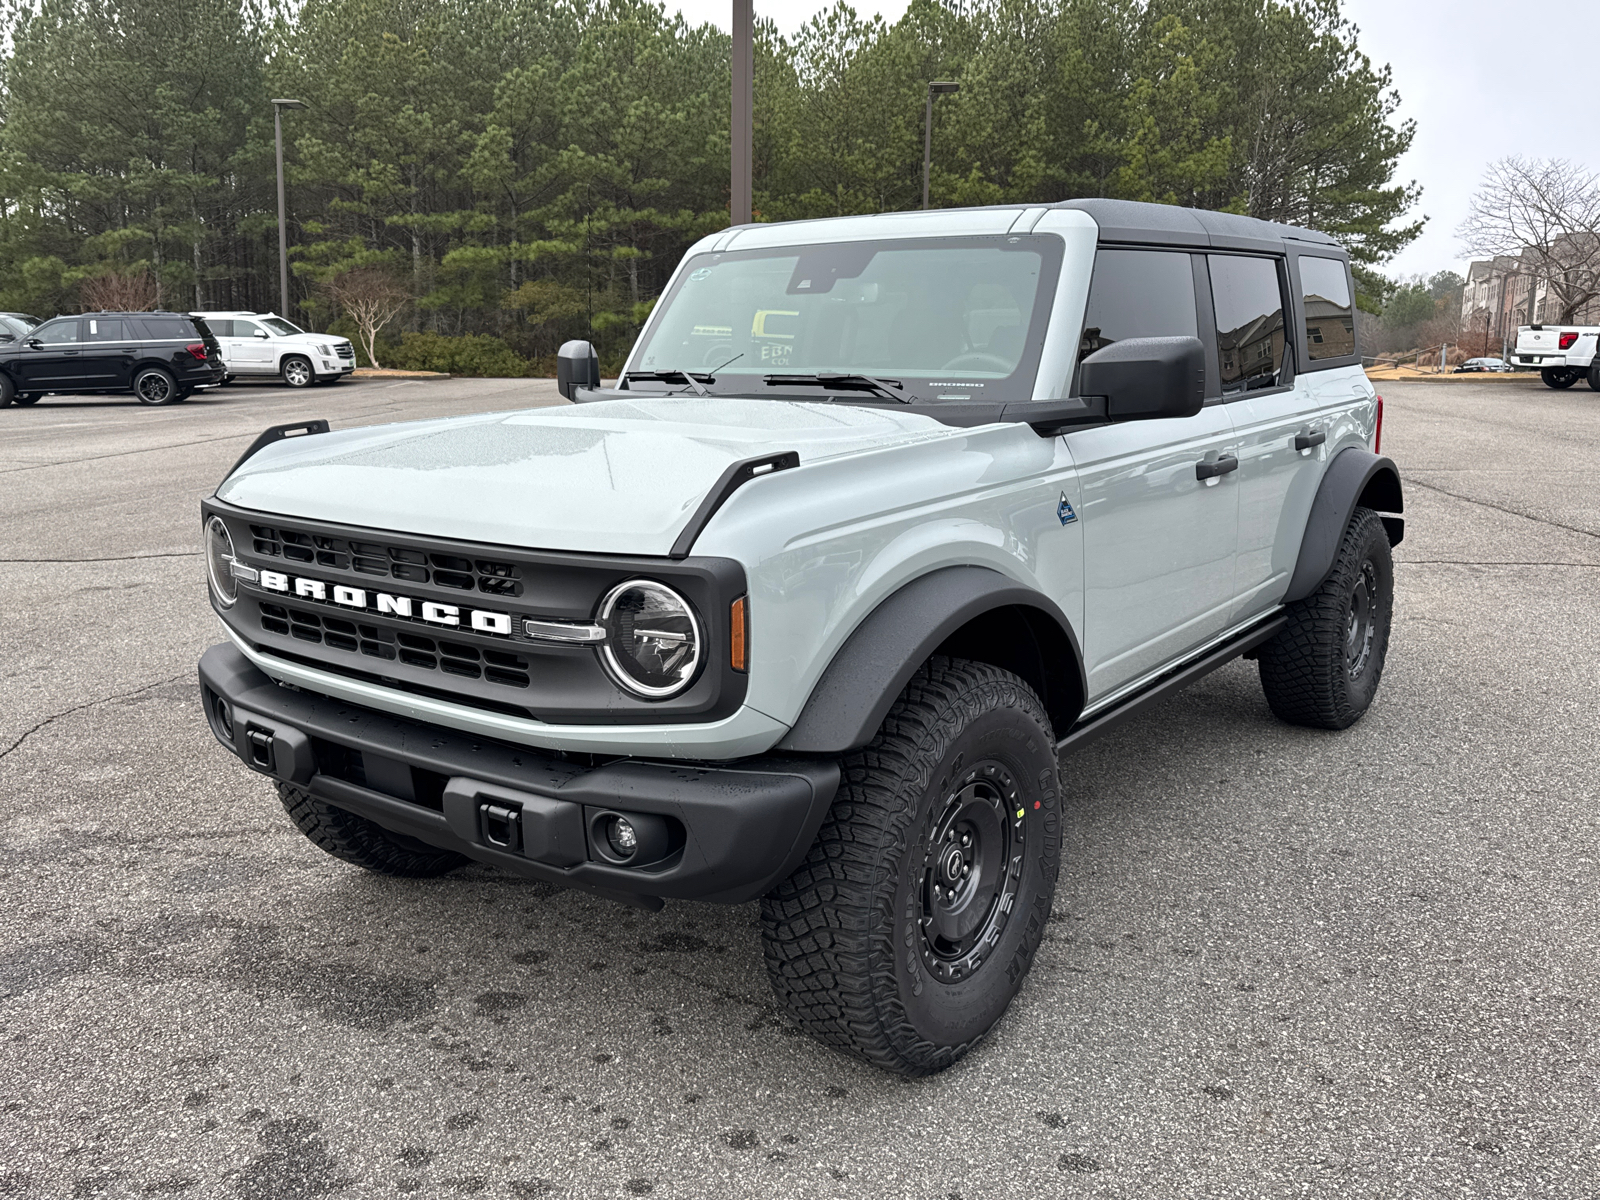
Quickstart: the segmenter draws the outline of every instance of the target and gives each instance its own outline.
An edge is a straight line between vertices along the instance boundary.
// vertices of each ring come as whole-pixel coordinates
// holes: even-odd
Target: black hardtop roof
[[[1241,215],[1170,205],[1091,197],[1060,202],[1052,207],[1081,210],[1097,222],[1101,242],[1129,242],[1226,249],[1282,252],[1286,243],[1317,246],[1320,252],[1328,249],[1345,258],[1344,249],[1329,235],[1313,230]]]

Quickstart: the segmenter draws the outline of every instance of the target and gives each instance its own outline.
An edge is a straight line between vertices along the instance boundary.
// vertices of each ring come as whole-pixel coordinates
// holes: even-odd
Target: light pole
[[[733,0],[731,29],[732,37],[731,65],[732,83],[731,110],[731,163],[730,216],[732,225],[751,223],[753,215],[753,0]]]
[[[928,85],[925,114],[925,139],[923,173],[922,209],[927,210],[929,206],[931,166],[931,130],[933,106],[933,99],[936,94],[948,94],[958,92],[961,86],[958,82],[940,81],[932,81]]]
[[[284,109],[304,109],[308,107],[304,102],[292,99],[273,99],[275,128],[280,278],[281,303],[279,313],[287,319],[290,315],[289,302],[289,282],[287,254],[285,192],[283,159],[283,145],[281,115]]]

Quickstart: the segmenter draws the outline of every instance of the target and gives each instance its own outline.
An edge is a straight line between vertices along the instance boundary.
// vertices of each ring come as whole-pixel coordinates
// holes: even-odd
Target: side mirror
[[[1081,361],[1078,392],[1083,396],[1104,396],[1107,400],[1107,417],[1114,421],[1189,417],[1199,413],[1203,405],[1205,385],[1205,356],[1201,341],[1194,337],[1127,338],[1096,351]]]
[[[38,337],[30,337],[25,340],[24,345],[31,349],[38,349],[42,348],[43,343]]]
[[[590,342],[582,340],[572,340],[563,344],[558,350],[557,363],[557,383],[560,394],[569,401],[573,400],[575,391],[579,388],[599,388],[601,381],[597,352]]]
[[[253,336],[256,338],[264,340],[268,339],[269,335],[263,330],[257,329]]]

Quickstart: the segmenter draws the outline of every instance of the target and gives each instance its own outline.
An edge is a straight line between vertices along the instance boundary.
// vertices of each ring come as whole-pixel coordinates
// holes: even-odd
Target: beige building
[[[1461,321],[1463,334],[1487,334],[1492,339],[1504,337],[1508,346],[1514,343],[1518,326],[1558,320],[1559,303],[1544,278],[1536,279],[1533,266],[1518,255],[1475,261],[1469,266],[1462,298]],[[1584,325],[1600,325],[1600,297],[1582,306],[1570,323]],[[1534,284],[1530,304],[1530,284]]]

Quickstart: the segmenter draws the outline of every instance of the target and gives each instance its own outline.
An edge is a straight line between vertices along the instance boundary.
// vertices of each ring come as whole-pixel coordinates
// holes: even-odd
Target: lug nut
[[[963,835],[961,839],[961,843],[964,848],[971,845],[971,839],[970,835]]]

